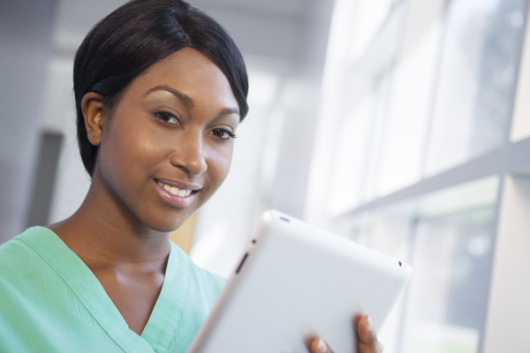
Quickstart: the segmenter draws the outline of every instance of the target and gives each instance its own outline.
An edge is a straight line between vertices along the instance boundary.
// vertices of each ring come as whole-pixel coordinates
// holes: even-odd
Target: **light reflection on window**
[[[427,175],[433,175],[501,146],[506,136],[513,100],[518,62],[522,43],[525,6],[525,0],[453,0],[450,6],[447,18],[443,51],[434,109],[426,171]]]

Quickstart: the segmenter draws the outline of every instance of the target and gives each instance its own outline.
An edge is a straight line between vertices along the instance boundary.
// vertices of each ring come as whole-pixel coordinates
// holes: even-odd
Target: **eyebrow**
[[[157,86],[150,89],[144,94],[144,97],[155,91],[164,90],[172,94],[179,99],[190,109],[194,106],[194,102],[193,102],[192,98],[183,93],[168,86],[163,85]],[[217,116],[212,120],[216,120],[227,115],[235,114],[240,116],[240,111],[236,108],[223,108]]]
[[[211,120],[216,120],[221,118],[225,116],[234,114],[239,116],[240,119],[240,114],[239,109],[235,108],[223,108],[217,116],[213,119]]]
[[[193,108],[194,104],[193,100],[188,96],[183,93],[168,86],[163,85],[161,86],[157,86],[150,89],[144,94],[144,97],[155,91],[164,90],[172,94],[183,102],[188,108]]]

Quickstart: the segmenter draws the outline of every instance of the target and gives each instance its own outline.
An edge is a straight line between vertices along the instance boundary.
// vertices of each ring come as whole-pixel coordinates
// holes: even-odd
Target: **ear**
[[[91,144],[98,147],[101,144],[105,119],[103,112],[103,97],[101,94],[93,92],[87,92],[84,96],[81,102],[81,106],[88,138]]]

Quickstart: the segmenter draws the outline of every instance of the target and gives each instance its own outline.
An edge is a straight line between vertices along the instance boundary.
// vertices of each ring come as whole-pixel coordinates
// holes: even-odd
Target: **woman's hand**
[[[367,316],[363,316],[358,320],[357,325],[358,351],[360,353],[382,353],[383,347],[378,341],[374,332],[373,332],[370,318]],[[332,351],[327,345],[323,339],[319,338],[314,338],[310,344],[310,349],[311,353],[332,353]]]

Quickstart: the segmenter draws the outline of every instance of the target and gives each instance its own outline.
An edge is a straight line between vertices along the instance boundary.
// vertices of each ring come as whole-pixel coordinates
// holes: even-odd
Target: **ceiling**
[[[311,28],[323,27],[326,38],[329,25],[330,10],[333,0],[189,0],[189,3],[203,10],[221,23],[234,38],[243,53],[248,55],[293,61],[303,61],[310,38]],[[64,55],[72,56],[86,34],[95,23],[126,2],[125,0],[58,0],[58,8],[55,35],[55,43],[56,51]],[[322,4],[327,4],[328,11],[321,11]]]

